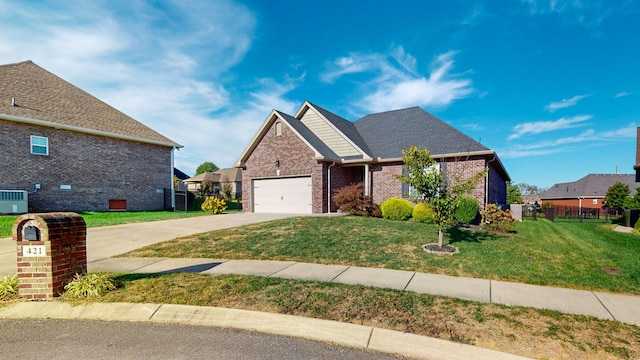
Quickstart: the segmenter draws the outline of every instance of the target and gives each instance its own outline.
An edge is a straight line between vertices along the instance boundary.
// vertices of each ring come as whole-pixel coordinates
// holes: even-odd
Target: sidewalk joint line
[[[289,268],[298,263],[300,262],[293,262],[293,263],[281,269],[280,269],[269,275],[266,277],[271,277],[276,274]],[[258,261],[260,261],[259,259]]]
[[[599,302],[607,312],[608,313],[609,313],[611,317],[614,321],[618,321],[608,308],[606,306],[597,295],[595,292],[591,292],[593,295]]]
[[[334,277],[327,282],[334,282],[335,278],[336,279],[344,273],[349,269],[351,268],[351,266],[347,266],[346,268]]]
[[[407,288],[415,276],[416,276],[417,272],[413,272],[413,274],[405,286],[404,285],[403,291],[407,291]]]

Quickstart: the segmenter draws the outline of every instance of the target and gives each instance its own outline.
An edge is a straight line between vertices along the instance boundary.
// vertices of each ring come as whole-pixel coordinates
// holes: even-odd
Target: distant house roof
[[[0,65],[0,119],[37,125],[52,127],[141,142],[173,147],[183,147],[178,144],[84,91],[30,61],[4,65]]]
[[[474,155],[495,157],[499,169],[509,180],[509,176],[494,151],[488,148],[420,108],[414,107],[367,115],[354,122],[345,119],[315,104],[305,101],[294,117],[274,109],[268,117],[234,166],[242,167],[244,162],[273,123],[279,120],[285,122],[316,154],[317,160],[341,163],[367,163],[397,161],[402,159],[402,150],[414,146],[427,148],[435,159]],[[314,116],[306,117],[312,111]]]
[[[590,174],[574,182],[560,183],[554,185],[540,195],[541,200],[563,199],[583,197],[594,198],[604,198],[609,188],[618,182],[628,185],[632,193],[638,187],[640,187],[640,183],[635,182],[635,175],[629,174]]]
[[[184,182],[189,183],[197,183],[204,182],[217,183],[238,182],[242,182],[242,169],[238,168],[224,168],[226,169],[221,169],[214,172],[206,172],[202,173],[190,178],[185,179]]]

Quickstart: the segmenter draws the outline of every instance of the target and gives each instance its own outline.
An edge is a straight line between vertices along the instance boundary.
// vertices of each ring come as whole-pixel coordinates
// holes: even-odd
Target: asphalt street
[[[260,333],[219,328],[168,324],[87,320],[21,319],[0,319],[0,359],[7,359],[146,359],[232,359],[236,360],[303,359],[363,359],[383,360],[398,359],[388,355],[362,350],[335,346],[299,338],[271,335]]]

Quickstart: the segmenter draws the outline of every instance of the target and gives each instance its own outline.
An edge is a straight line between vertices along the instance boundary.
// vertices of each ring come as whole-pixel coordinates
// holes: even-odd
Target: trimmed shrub
[[[470,224],[477,218],[479,211],[479,204],[477,200],[472,198],[465,197],[460,200],[458,204],[454,213],[455,220],[461,224]]]
[[[339,206],[339,211],[350,214],[363,216],[382,217],[382,214],[378,205],[374,203],[371,197],[363,195],[363,183],[356,184],[352,184],[339,189],[333,196],[333,201]]]
[[[434,223],[434,212],[432,206],[428,203],[424,203],[419,203],[413,208],[412,215],[413,220],[418,222],[425,223]]]
[[[409,200],[405,199],[392,197],[386,200],[382,203],[380,207],[382,214],[384,218],[392,220],[402,220],[400,221],[408,220],[412,215],[413,210],[413,206]]]
[[[495,204],[487,204],[485,210],[481,211],[482,219],[482,226],[488,229],[493,230],[499,232],[508,232],[515,224],[515,219],[513,219],[511,210],[504,211],[500,207]]]
[[[214,196],[211,196],[206,198],[206,199],[201,206],[201,209],[206,212],[213,214],[218,214],[222,213],[227,210],[227,208],[225,200]]]

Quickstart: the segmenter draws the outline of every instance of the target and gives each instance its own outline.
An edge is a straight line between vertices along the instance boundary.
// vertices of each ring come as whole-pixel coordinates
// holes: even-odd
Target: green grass
[[[610,358],[609,354],[622,358],[636,358],[640,352],[640,329],[635,326],[583,316],[569,315],[552,311],[481,303],[416,293],[333,283],[289,280],[276,278],[229,275],[214,276],[190,273],[175,274],[110,274],[118,289],[89,301],[179,304],[222,307],[262,311],[332,320],[390,329],[492,348],[511,353],[538,358],[555,358],[560,354],[565,358],[594,359]]]
[[[78,212],[84,219],[88,227],[96,227],[121,224],[139,222],[146,222],[179,218],[208,215],[202,211],[186,212],[158,211],[141,211],[139,212]],[[0,215],[0,237],[10,237],[12,234],[12,227],[15,221],[20,216],[14,215]]]
[[[484,231],[451,228],[445,240],[461,249],[461,254],[453,256],[438,256],[425,253],[420,246],[425,243],[437,242],[437,231],[434,225],[411,222],[403,222],[372,218],[350,216],[346,217],[299,217],[240,227],[182,238],[136,250],[126,255],[136,257],[203,257],[208,258],[288,260],[305,262],[386,268],[520,282],[583,289],[640,294],[640,236],[615,232],[610,225],[593,222],[552,222],[545,220],[519,222],[511,233],[502,235]],[[605,273],[604,268],[620,270],[620,274]]]

